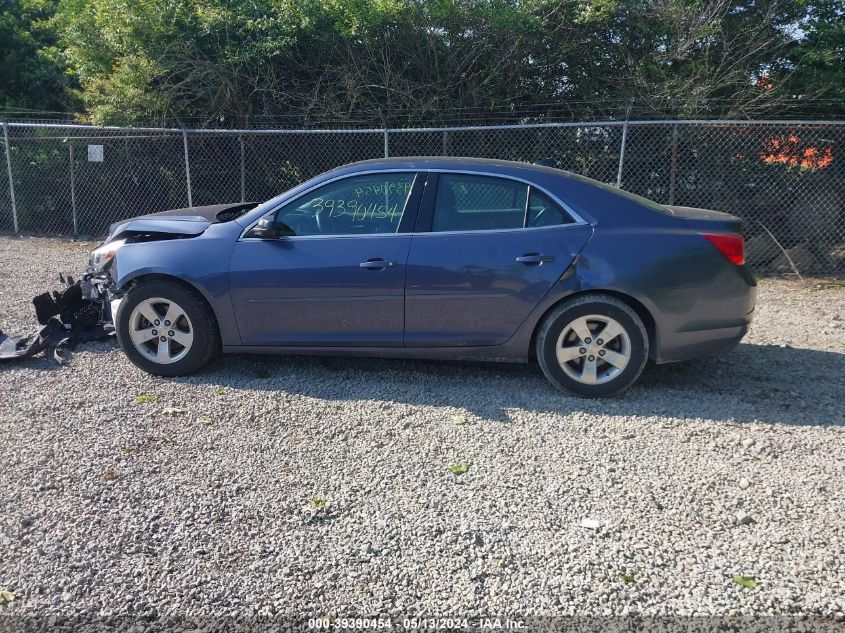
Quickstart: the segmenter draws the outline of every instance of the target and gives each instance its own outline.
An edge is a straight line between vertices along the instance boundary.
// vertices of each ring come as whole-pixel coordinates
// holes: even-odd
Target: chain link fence
[[[0,231],[74,236],[94,238],[104,235],[110,223],[127,217],[174,208],[223,202],[262,201],[326,170],[356,160],[392,156],[475,156],[531,162],[542,159],[554,161],[560,168],[615,185],[664,204],[710,208],[732,213],[744,219],[748,261],[759,270],[841,275],[845,270],[845,122],[793,121],[632,121],[616,122],[410,129],[326,130],[191,130],[12,123],[3,124],[0,188]]]

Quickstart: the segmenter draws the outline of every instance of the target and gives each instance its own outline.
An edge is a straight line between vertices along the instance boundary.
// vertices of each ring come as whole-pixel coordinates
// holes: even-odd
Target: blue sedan
[[[729,349],[745,335],[753,314],[757,286],[745,263],[740,219],[715,211],[661,205],[593,180],[545,166],[493,160],[454,158],[401,158],[359,162],[325,173],[262,204],[233,204],[175,210],[139,217],[113,225],[106,241],[92,252],[88,273],[108,296],[120,346],[132,362],[147,372],[168,377],[196,372],[221,351],[537,362],[554,386],[589,398],[621,393],[637,379],[648,359],[661,363],[697,358]]]

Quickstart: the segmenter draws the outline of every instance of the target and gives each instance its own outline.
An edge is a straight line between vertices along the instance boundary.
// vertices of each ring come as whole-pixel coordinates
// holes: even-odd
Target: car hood
[[[135,233],[162,233],[186,235],[197,235],[202,233],[212,224],[233,220],[255,207],[259,203],[232,203],[192,207],[169,210],[140,216],[120,221],[111,225],[107,241],[116,237],[128,231]]]

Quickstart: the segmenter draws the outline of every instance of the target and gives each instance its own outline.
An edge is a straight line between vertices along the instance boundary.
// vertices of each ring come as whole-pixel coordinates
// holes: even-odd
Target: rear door
[[[405,267],[416,213],[425,177],[412,172],[385,172],[348,177],[325,184],[285,205],[273,215],[274,223],[292,236],[272,239],[242,238],[234,247],[229,273],[232,301],[243,345],[294,346],[399,346],[403,345]]]
[[[406,277],[405,346],[475,346],[496,345],[506,342],[564,272],[591,235],[592,227],[577,222],[547,194],[523,182],[502,177],[447,172],[430,175],[408,259]]]

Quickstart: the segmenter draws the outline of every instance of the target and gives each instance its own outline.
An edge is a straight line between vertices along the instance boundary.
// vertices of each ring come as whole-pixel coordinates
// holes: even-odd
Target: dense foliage
[[[0,108],[17,112],[36,110],[64,111],[76,105],[71,88],[73,84],[62,60],[58,44],[59,36],[51,21],[58,8],[58,0],[0,0]]]
[[[243,125],[267,122],[314,125],[327,123],[397,125],[584,117],[631,116],[754,116],[842,114],[845,80],[845,12],[841,0],[137,0],[6,0],[0,23],[4,60],[1,99],[8,105],[57,109],[78,95],[88,116],[97,122]]]

